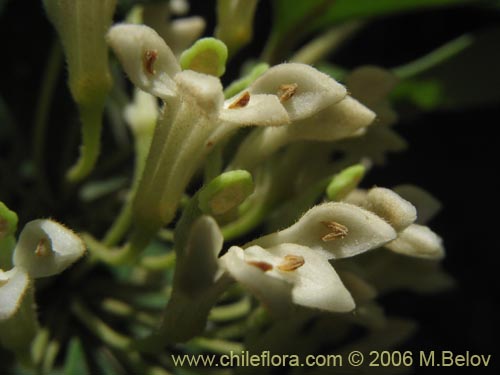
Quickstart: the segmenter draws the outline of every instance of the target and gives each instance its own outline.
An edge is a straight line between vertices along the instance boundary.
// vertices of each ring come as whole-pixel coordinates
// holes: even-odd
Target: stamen
[[[288,100],[292,97],[293,97],[297,90],[298,85],[296,83],[293,83],[289,84],[283,84],[279,87],[278,94],[280,102],[282,103]]]
[[[243,108],[244,107],[249,103],[250,97],[250,93],[247,91],[245,91],[241,96],[232,103],[230,104],[228,108],[231,109]]]
[[[247,261],[247,263],[260,269],[264,272],[266,272],[273,269],[273,265],[270,264],[266,262],[260,261]]]
[[[153,66],[158,57],[158,51],[156,50],[146,50],[144,54],[143,59],[144,68],[146,72],[152,75],[154,75],[156,72]]]
[[[344,238],[348,233],[348,228],[345,226],[336,222],[332,221],[329,222],[323,221],[322,224],[327,227],[330,231],[330,232],[323,236],[321,239],[325,242],[333,240],[340,238]]]
[[[282,271],[293,271],[301,267],[305,262],[304,258],[302,256],[294,255],[286,255],[283,262],[279,265],[278,264],[278,269]]]
[[[45,238],[42,238],[38,243],[38,244],[35,250],[35,255],[39,257],[44,257],[49,255],[50,253],[50,248],[48,242],[49,241]]]

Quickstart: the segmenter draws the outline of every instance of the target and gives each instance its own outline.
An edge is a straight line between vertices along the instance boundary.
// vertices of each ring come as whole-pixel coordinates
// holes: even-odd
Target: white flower
[[[350,257],[381,246],[396,238],[396,232],[390,225],[378,216],[364,209],[350,204],[338,202],[330,202],[313,207],[296,223],[284,230],[261,237],[251,242],[246,246],[257,245],[267,248],[283,243],[292,243],[306,246],[319,252],[328,259]]]
[[[441,209],[441,203],[433,196],[430,193],[419,187],[414,185],[399,185],[395,187],[392,190],[403,198],[409,201],[416,207],[418,214],[417,218],[416,223],[421,224],[425,224],[431,220]]]
[[[156,226],[170,222],[174,216],[179,201],[192,176],[215,145],[239,127],[254,125],[270,127],[289,124],[291,120],[303,119],[341,100],[346,94],[345,88],[332,79],[313,68],[302,64],[283,64],[268,70],[247,90],[225,101],[220,80],[214,77],[188,70],[182,71],[173,53],[156,32],[146,26],[132,25],[116,25],[108,32],[107,39],[133,83],[143,90],[164,100],[166,105],[156,128],[144,174],[137,195],[135,207],[136,218],[140,221],[154,222]]]
[[[58,274],[67,268],[81,257],[85,252],[85,246],[81,239],[71,230],[56,222],[48,219],[40,219],[29,222],[25,225],[21,233],[13,255],[13,262],[15,266],[24,270],[33,278],[44,277]]]
[[[14,268],[5,272],[0,269],[0,321],[8,319],[16,313],[20,306],[24,296],[28,289],[29,283],[28,275],[22,270],[18,268]]]
[[[234,245],[220,260],[222,267],[236,280],[260,299],[267,306],[273,311],[278,312],[286,311],[290,302],[303,306],[336,312],[347,312],[353,310],[355,306],[354,301],[333,268],[326,259],[315,251],[307,247],[289,243],[285,243],[274,247],[266,249],[259,246],[252,246],[244,250]]]
[[[417,217],[417,212],[415,207],[409,202],[390,189],[376,187],[369,190],[365,201],[364,207],[381,217],[394,227],[394,229],[399,232],[403,230],[415,221]]]
[[[395,240],[385,244],[386,248],[396,253],[414,257],[432,259],[440,259],[444,257],[444,250],[441,238],[428,227],[414,223],[417,218],[417,211],[415,206],[390,189],[382,188],[372,188],[368,192],[358,189],[345,198],[349,202],[354,203],[375,213],[389,223],[398,232],[398,236]],[[420,189],[410,186],[405,186],[400,190],[418,201],[420,205],[428,203],[431,205],[427,211],[424,211],[424,222],[435,213],[439,206],[436,200],[431,196]]]
[[[409,256],[430,259],[442,259],[444,256],[444,249],[442,243],[442,239],[428,227],[416,224],[412,224],[398,234],[398,238],[390,243],[386,244],[387,248],[394,252]]]

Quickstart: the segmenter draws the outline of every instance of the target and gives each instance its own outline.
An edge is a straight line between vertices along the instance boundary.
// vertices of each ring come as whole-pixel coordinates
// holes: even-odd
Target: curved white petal
[[[300,140],[333,141],[355,135],[357,131],[371,125],[376,116],[375,113],[352,97],[346,96],[344,99],[337,103],[329,106],[310,117],[292,124],[282,131],[287,131],[290,140]]]
[[[277,126],[287,124],[291,121],[286,110],[275,95],[263,94],[257,94],[251,95],[246,92],[239,94],[225,102],[224,109],[221,113],[220,118],[221,120],[236,124],[243,126],[255,125],[256,126]],[[245,105],[239,104],[243,100],[248,100]]]
[[[433,259],[441,259],[445,256],[442,240],[438,235],[428,228],[428,227],[416,224],[412,224],[400,233],[397,239],[385,245],[389,249],[394,252],[405,255],[422,258]]]
[[[6,272],[0,270],[0,321],[5,320],[14,315],[19,308],[24,295],[28,289],[29,283],[28,275],[22,270],[16,267]]]
[[[354,301],[328,260],[315,251],[304,246],[287,243],[267,249],[257,246],[252,246],[244,250],[234,246],[220,259],[224,268],[243,286],[248,289],[273,310],[282,310],[289,305],[290,300],[294,303],[303,306],[336,312],[347,312],[353,310],[355,306]],[[287,267],[287,261],[290,257],[301,261],[297,264]]]
[[[85,253],[85,246],[81,239],[72,231],[57,222],[47,219],[40,219],[29,222],[25,225],[21,233],[13,255],[13,262],[15,266],[22,268],[32,277],[36,278],[49,276],[57,274],[63,271],[80,258]]]
[[[357,68],[348,75],[346,79],[346,85],[353,96],[369,106],[379,102],[385,100],[390,93],[394,88],[398,82],[398,78],[391,72],[385,69],[375,66],[364,66]]]
[[[292,295],[293,303],[305,306],[335,312],[347,312],[353,310],[355,306],[354,300],[327,259],[313,250],[307,247],[289,243],[285,243],[266,250],[275,257],[278,256],[278,262],[282,262],[283,258],[287,256],[299,256],[303,258],[304,262],[300,267],[292,271],[283,271],[276,267],[267,273],[270,275],[285,280],[293,284]],[[253,247],[244,250],[251,253]]]
[[[415,207],[409,202],[402,198],[396,193],[389,189],[376,187],[369,190],[367,197],[366,208],[380,216],[393,226],[396,231],[401,231],[407,227],[415,221],[417,217],[417,212]]]
[[[416,207],[418,215],[416,223],[420,224],[424,224],[431,220],[441,209],[441,203],[433,196],[425,190],[413,185],[400,185],[393,188],[393,191],[400,195],[403,198],[409,201]]]
[[[190,102],[200,109],[206,117],[217,117],[224,103],[221,81],[215,77],[206,74],[200,73],[190,70],[186,70],[176,75],[175,78],[179,95],[186,101]]]
[[[293,243],[309,247],[320,252],[328,259],[350,257],[381,246],[396,238],[396,233],[390,225],[378,216],[364,209],[350,204],[339,202],[329,202],[314,207],[307,212],[299,221],[288,228],[278,232],[261,237],[249,243],[248,246],[257,245],[268,248],[283,243]]]
[[[175,85],[172,80],[175,74],[180,71],[180,67],[173,53],[160,36],[152,29],[144,25],[120,24],[111,28],[106,37],[108,43],[114,51],[125,71],[134,84],[141,89],[153,95],[164,99],[169,97],[175,95]]]
[[[249,87],[250,94],[270,94],[277,95],[288,112],[291,120],[298,120],[308,117],[329,106],[342,100],[347,94],[346,88],[327,75],[306,64],[292,63],[285,63],[273,67],[268,70]]]
[[[234,246],[229,249],[227,253],[219,259],[222,268],[226,270],[232,277],[255,296],[268,308],[277,314],[286,313],[290,306],[292,284],[285,280],[269,276],[265,270],[249,263],[253,261],[260,262],[265,262],[272,261],[272,256],[263,249],[255,250],[249,253],[238,247]]]

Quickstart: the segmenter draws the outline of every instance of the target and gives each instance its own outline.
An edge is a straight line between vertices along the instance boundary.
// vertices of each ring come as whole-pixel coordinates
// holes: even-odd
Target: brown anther
[[[152,75],[156,74],[155,73],[154,64],[156,61],[158,57],[158,51],[156,50],[146,50],[144,53],[143,60],[144,68],[146,72]]]
[[[249,103],[250,99],[250,93],[247,90],[234,101],[234,102],[229,105],[228,109],[233,109],[242,108],[246,106]]]
[[[40,239],[37,246],[35,250],[35,255],[39,257],[43,257],[48,255],[49,253],[49,247],[48,240],[45,238],[41,238],[43,239]]]
[[[325,242],[333,240],[340,238],[344,238],[348,233],[348,228],[345,226],[336,222],[332,221],[329,222],[323,221],[322,224],[330,230],[330,232],[323,236],[321,239]]]
[[[262,270],[264,272],[268,271],[273,269],[273,265],[270,264],[266,262],[260,261],[247,261],[247,263]]]
[[[280,102],[282,103],[288,100],[292,97],[293,97],[297,90],[298,85],[296,83],[293,83],[289,84],[283,84],[279,87],[278,94]]]
[[[305,262],[304,258],[302,256],[294,255],[285,255],[284,260],[281,264],[277,266],[279,270],[284,271],[293,271],[301,267]]]

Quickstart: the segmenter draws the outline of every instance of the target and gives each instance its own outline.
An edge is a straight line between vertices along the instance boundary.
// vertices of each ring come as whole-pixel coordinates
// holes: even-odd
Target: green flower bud
[[[362,164],[357,164],[343,170],[334,176],[330,182],[326,190],[327,195],[329,200],[336,201],[340,201],[356,188],[358,184],[365,174],[366,169]]]
[[[180,63],[183,70],[188,69],[218,77],[222,76],[224,74],[228,51],[226,45],[220,40],[213,38],[204,38],[197,41],[188,49],[181,54],[180,59]]]
[[[199,202],[199,206],[203,213],[215,216],[222,215],[234,209],[238,206],[252,193],[254,188],[252,178],[249,172],[242,170],[237,170],[224,173],[214,179],[200,191],[198,196]]]

